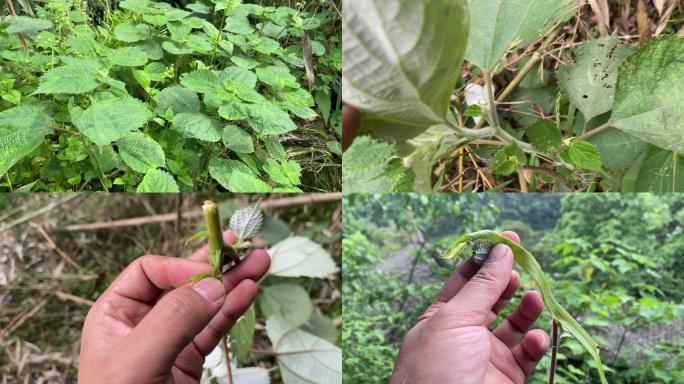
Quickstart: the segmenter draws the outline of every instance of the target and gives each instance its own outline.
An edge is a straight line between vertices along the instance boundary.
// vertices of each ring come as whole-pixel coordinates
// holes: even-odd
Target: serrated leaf
[[[215,92],[216,86],[220,84],[218,76],[213,71],[207,70],[196,70],[194,71],[182,74],[180,81],[181,85],[188,89],[198,93],[211,93]]]
[[[469,5],[469,21],[472,26],[468,40],[468,45],[465,56],[467,60],[485,70],[491,70],[499,64],[513,44],[517,47],[525,47],[552,29],[558,21],[571,16],[576,4],[576,0],[470,0]]]
[[[151,112],[146,108],[145,104],[136,99],[129,97],[119,97],[95,102],[77,118],[73,120],[74,125],[85,135],[92,141],[98,145],[105,145],[118,140],[125,136],[128,132],[137,130],[143,126],[152,116]]]
[[[305,323],[309,318],[312,312],[313,307],[307,291],[298,285],[289,283],[283,283],[264,287],[263,292],[260,298],[260,305],[261,311],[266,318],[276,314],[282,317],[290,327],[297,327]]]
[[[295,76],[291,74],[287,68],[282,66],[269,66],[256,69],[256,74],[260,82],[277,89],[282,89],[286,87],[299,88],[300,86]]]
[[[562,146],[562,136],[560,130],[556,124],[548,120],[540,120],[540,121],[526,128],[527,134],[531,144],[538,150],[544,153],[548,153],[556,151]]]
[[[200,112],[200,101],[196,93],[178,85],[174,85],[162,90],[156,97],[157,106],[155,110],[158,116],[165,117],[167,111],[171,109],[175,115],[183,113],[196,113]]]
[[[160,170],[151,170],[147,172],[142,181],[137,188],[137,193],[178,193],[179,189],[177,184],[173,177],[167,172]]]
[[[269,185],[251,172],[235,171],[229,175],[227,184],[232,187],[228,189],[232,192],[245,193],[263,193],[272,192],[273,190]]]
[[[254,193],[255,192],[271,192],[270,186],[257,177],[249,167],[241,161],[220,159],[216,157],[211,157],[208,168],[210,176],[216,180],[222,186],[229,191],[234,192]]]
[[[220,125],[218,121],[208,116],[201,113],[179,113],[173,119],[172,129],[181,132],[185,137],[194,138],[200,140],[211,142],[217,142],[221,140],[221,136]]]
[[[49,20],[37,18],[33,18],[24,16],[7,16],[4,21],[10,24],[7,28],[3,31],[9,34],[22,33],[33,33],[52,28],[54,24]]]
[[[568,96],[570,100],[582,113],[586,121],[612,110],[618,73],[618,68],[633,51],[629,45],[622,45],[617,36],[613,36],[587,42],[570,50],[567,54],[569,64],[562,67],[557,71],[559,86]]]
[[[253,153],[254,151],[253,139],[251,135],[236,125],[229,124],[224,127],[222,135],[222,141],[226,148],[230,149],[238,153]]]
[[[284,162],[280,162],[273,159],[268,159],[265,163],[263,167],[271,179],[276,183],[287,186],[296,186],[300,184],[301,170],[301,166],[296,162],[288,160]]]
[[[147,54],[139,49],[134,47],[125,47],[121,48],[118,48],[110,51],[108,58],[111,65],[121,66],[126,67],[137,67],[142,66],[146,64],[148,60]]]
[[[510,175],[516,171],[518,165],[523,165],[527,163],[527,156],[517,145],[511,144],[499,150],[495,155],[493,159],[492,165],[496,173],[506,176]]]
[[[324,278],[330,274],[335,272],[337,268],[329,253],[318,244],[305,237],[295,236],[284,240],[271,247],[268,252],[271,257],[271,263],[269,274],[276,276],[295,277],[305,276],[310,277]]]
[[[165,154],[160,144],[148,136],[141,132],[130,132],[117,142],[117,146],[122,159],[130,168],[139,173],[145,173],[152,169],[166,166]]]
[[[273,137],[267,137],[262,139],[265,147],[268,152],[269,156],[279,161],[285,161],[287,158],[285,150],[282,144],[277,138]]]
[[[283,105],[292,113],[298,117],[307,120],[313,120],[319,116],[312,108],[315,104],[313,97],[307,90],[301,88],[294,91],[283,92],[279,94],[283,101]]]
[[[613,112],[611,119],[615,127],[640,139],[665,149],[679,153],[684,153],[684,88],[681,83],[684,76],[684,39],[676,36],[667,36],[655,40],[640,50],[623,64],[619,72]]]
[[[571,162],[579,168],[591,171],[600,172],[602,169],[602,161],[601,156],[593,144],[585,141],[577,141],[572,143],[568,150],[568,155]]]
[[[224,30],[233,33],[241,35],[247,35],[252,34],[255,30],[251,25],[248,18],[246,13],[242,12],[233,12],[230,16],[226,18]]]
[[[279,108],[275,103],[269,101],[265,101],[259,104],[245,105],[245,109],[248,116],[248,124],[256,132],[263,135],[281,135],[296,130],[297,126],[286,112]]]
[[[88,59],[76,59],[63,66],[57,67],[46,72],[39,80],[39,86],[35,93],[40,94],[80,94],[92,91],[99,86],[97,79],[97,73],[100,67],[97,61]]]
[[[228,79],[242,82],[246,84],[249,84],[252,88],[256,86],[257,82],[257,78],[256,74],[251,71],[247,69],[235,66],[231,66],[225,68],[219,75],[220,81],[223,82]]]
[[[396,158],[396,152],[394,147],[389,144],[379,142],[369,137],[364,136],[356,139],[353,144],[343,155],[343,190],[353,193],[374,192],[388,192],[392,191],[395,185],[396,181],[397,170],[389,168],[391,174],[387,174],[391,159]]]
[[[237,240],[243,240],[255,236],[260,229],[263,223],[263,216],[259,206],[253,207],[244,207],[239,209],[231,216],[229,226]]]
[[[16,107],[0,112],[0,175],[4,175],[9,169],[21,159],[33,151],[42,144],[46,136],[49,132],[49,125],[52,124],[52,120],[45,106],[28,104]]]

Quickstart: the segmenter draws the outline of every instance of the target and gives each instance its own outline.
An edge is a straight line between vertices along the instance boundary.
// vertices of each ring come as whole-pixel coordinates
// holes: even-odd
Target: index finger
[[[208,262],[208,256],[209,252],[208,248],[208,244],[202,247],[193,253],[188,259],[189,260],[203,262]],[[229,244],[234,244],[235,240],[234,236],[230,230],[228,230],[223,233],[223,241]]]

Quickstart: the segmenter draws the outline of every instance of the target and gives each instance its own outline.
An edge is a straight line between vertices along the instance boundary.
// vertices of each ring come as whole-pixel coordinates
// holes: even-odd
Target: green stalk
[[[206,200],[202,207],[207,231],[209,251],[208,259],[210,264],[214,270],[214,274],[217,278],[221,277],[223,246],[223,241],[220,218],[217,205],[212,200]]]
[[[545,306],[552,316],[554,321],[560,325],[562,330],[566,331],[570,334],[588,351],[595,363],[602,384],[608,384],[606,379],[597,344],[589,334],[568,312],[556,299],[551,289],[551,283],[539,264],[532,254],[516,242],[494,231],[486,230],[462,236],[445,253],[444,258],[454,260],[461,255],[468,244],[477,241],[486,241],[493,245],[504,244],[510,247],[513,253],[515,261],[523,270],[530,274],[533,280],[540,290]]]

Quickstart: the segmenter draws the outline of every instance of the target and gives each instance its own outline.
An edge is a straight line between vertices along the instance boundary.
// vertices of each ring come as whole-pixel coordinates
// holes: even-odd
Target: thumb
[[[509,283],[513,265],[513,255],[511,249],[503,244],[497,244],[490,252],[489,256],[479,270],[465,285],[442,309],[448,311],[451,318],[450,322],[456,321],[461,326],[476,326],[487,325],[496,319],[496,314],[491,310]]]
[[[130,357],[129,361],[144,361],[149,374],[168,373],[180,353],[208,324],[221,307],[225,298],[226,293],[222,282],[214,278],[206,278],[196,283],[175,289],[161,298],[126,338],[121,352]]]

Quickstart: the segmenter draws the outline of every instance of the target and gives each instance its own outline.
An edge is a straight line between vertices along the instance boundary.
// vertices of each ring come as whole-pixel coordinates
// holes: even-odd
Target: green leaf
[[[451,95],[456,85],[467,40],[468,28],[466,13],[466,0],[454,0],[389,2],[384,0],[346,2],[343,17],[343,48],[344,64],[342,80],[344,102],[363,111],[368,120],[367,125],[372,134],[395,141],[403,141],[416,136],[431,126],[441,123],[446,117]],[[395,28],[399,24],[406,28]],[[392,12],[386,11],[391,6]]]
[[[272,137],[263,138],[263,142],[268,152],[269,156],[279,161],[286,161],[287,157],[284,147],[280,141],[276,138]]]
[[[167,111],[171,109],[174,115],[185,113],[196,113],[200,112],[200,101],[196,93],[178,85],[174,85],[162,90],[156,97],[157,106],[155,110],[158,116],[165,117]]]
[[[296,186],[300,184],[301,171],[301,167],[298,163],[289,160],[284,162],[280,162],[269,158],[264,165],[264,171],[266,171],[271,179],[276,183],[287,186]]]
[[[24,157],[32,152],[43,143],[45,137],[49,132],[49,125],[53,123],[46,106],[26,104],[0,112],[0,175],[4,175],[14,164]]]
[[[253,140],[251,135],[236,125],[229,124],[224,127],[222,137],[222,142],[227,148],[239,153],[253,153],[254,149]]]
[[[611,119],[615,127],[640,139],[665,149],[679,153],[684,153],[684,88],[681,80],[684,76],[684,39],[676,36],[667,36],[655,40],[637,52],[620,68],[613,112]]]
[[[114,65],[128,67],[138,67],[146,64],[148,60],[147,54],[139,49],[134,47],[125,47],[123,48],[118,48],[110,51],[108,59],[111,65]]]
[[[257,85],[257,75],[251,71],[247,69],[235,66],[231,66],[225,68],[219,75],[220,82],[223,82],[228,79],[242,82],[249,85],[253,88]]]
[[[229,176],[228,181],[228,185],[233,187],[229,189],[231,192],[242,193],[263,193],[272,192],[273,190],[270,186],[251,172],[234,171]]]
[[[139,173],[145,173],[153,169],[166,166],[165,154],[161,146],[153,139],[141,132],[132,132],[127,134],[117,142],[117,146],[122,159],[130,168]]]
[[[621,44],[617,36],[613,36],[590,41],[568,51],[566,60],[569,64],[560,68],[557,72],[559,86],[568,96],[570,100],[582,113],[586,121],[612,110],[619,67],[633,51],[630,46]]]
[[[148,26],[144,24],[134,25],[130,23],[124,23],[117,25],[114,31],[115,38],[120,41],[127,42],[137,42],[145,39],[148,37],[150,30]]]
[[[220,125],[218,121],[208,116],[201,113],[179,113],[173,119],[172,128],[182,133],[185,137],[194,138],[200,140],[211,142],[217,142],[221,140]]]
[[[239,242],[257,235],[263,223],[263,215],[258,205],[243,207],[234,212],[231,216],[229,223],[230,228],[238,242]]]
[[[246,105],[246,111],[249,117],[248,123],[255,132],[265,135],[281,135],[296,130],[297,126],[286,112],[281,109],[274,102],[265,101],[259,104]]]
[[[562,146],[562,136],[560,130],[556,124],[548,120],[540,120],[540,121],[526,128],[527,134],[531,144],[538,150],[544,153],[549,153],[557,151]]]
[[[465,55],[467,60],[485,70],[491,70],[500,64],[506,54],[513,45],[519,48],[527,46],[539,37],[550,31],[558,21],[571,16],[576,4],[576,0],[470,0],[469,5],[469,17],[471,26],[467,49]]]
[[[282,89],[286,87],[295,88],[299,88],[300,86],[295,76],[291,74],[287,68],[283,66],[269,66],[256,69],[256,74],[259,80],[260,81],[265,84],[276,89]]]
[[[129,131],[134,131],[142,127],[152,116],[151,112],[147,109],[145,104],[136,99],[129,97],[120,97],[101,101],[95,101],[92,105],[73,121],[74,125],[85,135],[92,141],[98,145],[102,146],[118,140],[124,137]]]
[[[167,172],[160,170],[151,170],[147,172],[142,181],[137,188],[137,193],[179,193],[179,189],[177,184],[173,177]]]
[[[369,137],[364,136],[356,139],[351,147],[343,154],[343,191],[352,193],[375,192],[397,192],[411,190],[415,175],[403,165],[402,161],[396,157],[396,151],[392,145],[376,141]],[[407,188],[407,184],[411,184],[411,188]]]
[[[249,21],[246,13],[242,12],[233,12],[230,16],[226,18],[224,30],[233,33],[241,35],[247,35],[252,34],[255,30],[251,25]]]
[[[270,186],[257,177],[249,167],[244,162],[233,160],[226,160],[215,157],[211,157],[209,164],[209,175],[213,178],[227,190],[233,192],[242,192],[246,193],[259,192],[271,192]]]
[[[315,120],[318,116],[317,112],[310,108],[314,106],[315,104],[313,97],[307,90],[301,88],[294,91],[289,91],[278,94],[283,101],[283,106],[296,116],[306,120]]]
[[[568,151],[568,155],[571,162],[579,168],[591,171],[600,172],[602,169],[602,159],[597,149],[591,143],[584,141],[576,141],[571,144]]]
[[[622,170],[629,169],[642,152],[643,153],[650,145],[633,136],[614,128],[610,128],[593,136],[588,139],[598,150],[603,161],[604,166],[609,169]]]
[[[266,322],[267,333],[277,355],[277,359],[281,375],[284,383],[342,383],[342,350],[338,347],[323,339],[301,330],[292,327],[289,321],[281,316],[276,314],[268,318]]]
[[[39,86],[35,93],[40,94],[80,94],[92,91],[98,87],[97,74],[100,69],[100,65],[97,61],[89,59],[75,59],[63,66],[54,68],[46,72],[40,79]]]
[[[667,151],[653,146],[649,151],[639,172],[636,183],[636,192],[668,193],[669,192],[680,192],[684,191],[684,158],[676,153],[671,151]]]
[[[33,18],[24,16],[7,16],[4,21],[10,24],[7,28],[3,31],[9,34],[22,33],[33,33],[52,28],[54,24],[49,20],[37,18]]]
[[[239,361],[244,361],[247,356],[252,345],[256,322],[255,315],[255,307],[253,303],[249,308],[238,320],[231,329],[229,335],[231,350],[231,354]]]
[[[527,157],[523,151],[515,144],[511,144],[499,150],[494,156],[492,165],[496,173],[506,176],[513,174],[516,170],[518,165],[523,165],[527,163]]]
[[[195,70],[195,71],[184,73],[181,77],[180,84],[186,88],[198,93],[214,93],[218,84],[220,84],[218,75],[212,71],[208,70]]]
[[[260,298],[260,304],[261,310],[265,317],[269,317],[275,314],[281,315],[290,327],[297,327],[305,323],[309,318],[313,308],[308,293],[300,285],[285,283],[283,284],[276,284],[269,286],[263,288],[263,292]]]
[[[298,236],[286,238],[269,249],[268,252],[272,259],[269,274],[274,276],[289,277],[305,277],[324,278],[336,271],[337,267],[330,254],[320,245],[306,237]]]

